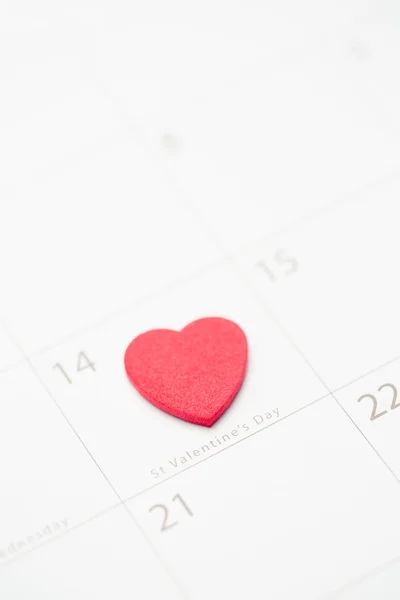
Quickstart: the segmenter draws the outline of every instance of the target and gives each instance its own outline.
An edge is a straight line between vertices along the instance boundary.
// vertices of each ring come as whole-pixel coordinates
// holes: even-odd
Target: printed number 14
[[[90,369],[95,372],[96,370],[95,365],[87,356],[82,350],[78,355],[77,365],[76,372],[78,373],[83,371],[86,369]],[[58,363],[53,366],[53,369],[57,369],[64,377],[69,384],[73,384],[73,381],[68,373],[60,363]]]

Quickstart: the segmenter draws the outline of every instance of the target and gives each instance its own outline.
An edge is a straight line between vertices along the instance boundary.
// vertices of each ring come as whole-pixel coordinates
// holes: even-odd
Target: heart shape
[[[247,342],[245,334],[238,325],[227,319],[216,317],[209,317],[194,321],[179,332],[166,329],[152,330],[139,335],[129,345],[125,354],[125,367],[129,380],[142,396],[160,409],[174,416],[189,422],[210,427],[216,422],[230,405],[238,392],[244,378],[247,362]]]

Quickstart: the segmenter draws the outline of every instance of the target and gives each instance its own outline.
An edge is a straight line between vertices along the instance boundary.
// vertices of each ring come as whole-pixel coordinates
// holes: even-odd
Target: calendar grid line
[[[400,356],[397,356],[389,360],[384,363],[379,364],[378,366],[371,369],[360,376],[351,380],[348,382],[332,390],[333,394],[344,389],[349,386],[378,371],[396,362],[400,360]]]
[[[263,598],[333,600],[397,597],[400,592],[400,522],[396,518],[400,497],[400,347],[396,325],[400,295],[396,266],[400,186],[400,87],[392,76],[400,57],[400,24],[395,7],[334,3],[325,9],[303,6],[289,11],[279,6],[213,3],[201,8],[156,2],[153,7],[85,1],[66,6],[4,10],[3,38],[14,54],[3,70],[9,84],[4,95],[5,219],[2,238],[4,250],[4,310],[0,316],[0,381],[3,524],[0,546],[0,598],[31,596],[80,600],[91,590],[96,599],[199,600]],[[229,322],[237,335],[180,338],[181,329],[210,317]],[[204,397],[183,420],[170,415],[179,395],[191,402],[196,385]],[[219,418],[208,428],[195,424],[216,400],[221,399]],[[152,341],[152,332],[165,330],[177,339],[177,352],[160,337],[161,355]],[[141,336],[148,348],[147,363],[128,351]],[[227,406],[221,404],[238,377],[241,382]],[[158,407],[167,387],[171,391],[169,407]],[[151,391],[142,395],[138,377]]]
[[[131,301],[123,306],[110,312],[103,316],[95,320],[90,322],[69,334],[59,339],[28,354],[24,353],[24,357],[34,358],[58,347],[69,341],[126,313],[151,301],[176,288],[217,267],[224,264],[227,261],[223,258],[219,258],[214,261],[208,263],[159,288]],[[7,370],[14,367],[12,364]]]
[[[256,435],[301,412],[325,399],[334,398],[341,408],[340,404],[333,396],[333,392],[330,392],[325,395],[318,398],[297,409],[272,423],[268,424],[254,432],[205,458],[198,461],[194,464],[179,471],[150,486],[144,488],[138,492],[124,499],[116,492],[120,501],[108,508],[69,528],[65,531],[44,542],[40,543],[36,546],[16,557],[5,562],[0,565],[0,570],[5,567],[23,558],[26,554],[34,552],[44,545],[55,542],[67,534],[107,514],[111,511],[118,507],[125,506],[129,515],[137,525],[140,530],[142,529],[133,516],[132,513],[126,505],[130,502],[165,483],[173,478],[178,477],[187,471],[196,467],[206,461],[211,459]],[[331,600],[330,596],[327,598],[321,598],[321,600]],[[389,364],[398,359],[389,360]],[[350,385],[355,381],[353,380],[346,385]],[[339,389],[342,389],[347,386],[343,386]],[[92,456],[89,450],[86,451]],[[392,473],[396,479],[398,478]]]
[[[122,505],[122,501],[113,505],[70,527],[64,531],[60,532],[48,539],[40,542],[33,547],[20,553],[19,555],[1,563],[0,566],[0,572],[9,566],[21,560],[26,556],[31,554],[42,548],[58,541],[67,535],[93,522],[111,512]]]
[[[372,576],[389,568],[395,565],[400,562],[400,555],[399,555],[377,566],[373,567],[356,578],[350,581],[338,588],[332,592],[322,596],[317,600],[335,600],[340,598],[341,594],[348,589],[353,587],[366,580]]]
[[[0,570],[5,567],[20,560],[26,555],[34,552],[43,546],[55,542],[70,532],[82,527],[96,519],[101,517],[118,507],[125,506],[130,516],[137,525],[137,522],[134,518],[131,511],[126,506],[130,502],[143,495],[149,491],[178,476],[225,451],[270,428],[287,419],[320,402],[333,396],[333,392],[330,392],[316,399],[288,414],[274,422],[267,425],[207,457],[184,469],[163,479],[163,480],[145,488],[134,494],[124,499],[116,492],[120,501],[108,508],[69,528],[66,531],[59,534],[50,539],[40,543],[36,546],[16,557],[5,562],[0,565]],[[381,367],[396,361],[397,357],[371,371],[372,373]],[[349,385],[355,382],[353,380],[337,389],[342,389]],[[321,598],[321,600],[331,600],[331,597],[327,598]],[[340,403],[334,398],[341,408]],[[86,451],[92,456],[89,450]],[[139,530],[143,529],[138,525]],[[360,377],[360,379],[370,372]],[[28,361],[28,357],[24,360]]]
[[[248,286],[253,290],[255,296],[260,300],[266,311],[292,346],[301,357],[328,392],[329,395],[333,398],[367,443],[370,446],[386,468],[388,470],[398,483],[400,483],[400,479],[391,468],[379,452],[362,431],[337,398],[334,393],[320,375],[283,325],[258,292],[248,280],[246,276],[243,272],[239,264],[233,260],[233,266],[235,266],[238,272],[242,274],[243,279],[248,282]]]
[[[27,364],[42,386],[48,396],[52,401],[87,453],[119,501],[119,505],[124,505],[123,500],[118,492],[102,468],[97,461],[92,453],[61,408],[59,404],[31,361],[29,357],[25,356]],[[184,599],[187,600],[187,596],[177,578],[162,556],[157,550],[153,543],[147,535],[142,527],[132,513],[126,509],[130,517],[141,534],[143,538],[147,543],[151,549],[156,559],[161,565],[174,584],[177,589]],[[22,347],[7,327],[8,334],[23,355],[24,353]]]
[[[64,412],[61,408],[59,404],[55,399],[53,395],[31,362],[29,358],[27,358],[27,363],[30,368],[39,381],[51,400],[52,400],[56,407],[64,418],[66,422],[69,426],[82,446],[90,457],[93,462],[114,493],[121,502],[122,500],[119,494],[103,470],[94,457],[92,453],[89,449]]]
[[[137,521],[123,500],[93,515],[87,519],[76,524],[64,531],[50,538],[39,543],[35,546],[23,552],[17,556],[0,564],[0,572],[13,564],[23,560],[26,556],[34,553],[43,547],[56,543],[69,534],[74,532],[105,516],[117,508],[124,507],[128,515],[133,521],[141,532],[146,537],[141,526],[138,525]],[[158,551],[154,548],[154,552],[157,558],[170,576],[184,600],[189,600],[189,596],[186,590],[184,590],[181,583],[177,580],[175,575]],[[153,545],[150,541],[150,546],[153,547]]]
[[[208,220],[196,207],[190,196],[187,193],[193,212],[208,238],[219,248],[221,254],[231,266],[252,294],[254,298],[258,301],[275,324],[297,353],[311,370],[323,386],[332,397],[365,440],[398,483],[400,483],[400,480],[372,443],[368,439],[342,405],[327,384],[289,333],[275,314],[264,298],[252,283],[243,269],[237,259],[238,253],[229,251],[221,240],[213,232]],[[390,175],[385,175],[383,179],[396,179],[400,176],[396,167]],[[378,186],[380,181],[376,181],[366,186],[361,186],[360,192],[364,189]],[[177,187],[179,191],[183,192],[178,185]]]
[[[132,513],[126,505],[137,498],[145,494],[151,490],[165,483],[171,479],[179,476],[187,471],[196,467],[206,461],[216,457],[223,452],[228,450],[235,446],[291,417],[316,404],[325,399],[329,399],[330,393],[316,399],[288,414],[272,423],[268,424],[254,432],[222,449],[209,456],[198,461],[194,464],[179,471],[150,486],[144,488],[138,492],[124,499],[118,494],[119,502],[79,523],[76,524],[65,531],[47,540],[36,545],[36,546],[14,558],[0,564],[0,569],[22,559],[27,554],[33,553],[44,545],[50,544],[58,540],[69,533],[88,524],[94,520],[107,514],[116,508],[124,506],[135,523],[137,522]],[[139,524],[138,529],[143,530]]]
[[[28,554],[34,553],[42,547],[56,542],[67,534],[83,527],[109,513],[116,508],[124,506],[132,519],[137,525],[137,522],[132,513],[126,505],[133,500],[173,478],[178,476],[223,452],[257,434],[295,415],[325,399],[333,397],[333,393],[329,393],[314,400],[300,408],[279,419],[275,422],[267,425],[242,439],[235,442],[229,446],[218,451],[212,455],[201,460],[164,479],[160,482],[154,484],[143,489],[139,492],[105,509],[83,521],[78,523],[50,539],[40,543],[16,557],[4,562],[0,566],[0,571],[14,563],[20,561]],[[324,596],[320,600],[334,600],[338,594],[348,587],[369,576],[374,572],[392,564],[400,560],[400,556],[377,568],[367,572],[361,577],[347,584],[334,592],[334,595]],[[173,574],[174,581],[178,586],[185,599],[188,598],[180,583],[175,581],[175,575]],[[142,527],[138,525],[138,528],[142,531]]]
[[[176,473],[124,500],[120,496],[109,481],[93,456],[64,414],[62,410],[58,407],[60,411],[106,479],[120,500],[116,506],[124,506],[138,527],[142,530],[131,513],[125,505],[128,502],[170,479],[183,473],[187,470],[196,466],[220,453],[221,451],[226,450],[240,442],[287,418],[325,398],[332,397],[364,438],[394,477],[399,482],[397,477],[359,428],[335,396],[335,393],[385,366],[399,360],[398,356],[378,366],[333,390],[329,388],[297,345],[269,307],[263,297],[254,290],[246,275],[236,260],[239,252],[230,252],[225,250],[222,244],[218,244],[222,257],[201,267],[179,279],[164,286],[160,289],[130,303],[124,307],[105,316],[89,324],[80,330],[73,333],[69,336],[50,346],[33,353],[29,356],[25,354],[18,343],[18,346],[25,358],[17,364],[26,361],[57,406],[59,406],[31,363],[30,358],[64,343],[67,339],[71,339],[85,331],[90,330],[98,325],[130,310],[134,307],[144,303],[165,293],[169,290],[177,287],[207,271],[223,264],[231,264],[242,280],[244,279],[247,287],[258,297],[270,317],[327,390],[327,394],[317,399],[273,423],[232,444],[228,447]],[[34,548],[30,552],[39,548],[42,544]],[[11,369],[18,365],[11,365]],[[85,522],[78,525],[83,526]]]
[[[213,454],[198,461],[194,464],[182,469],[178,472],[164,478],[163,480],[145,488],[123,500],[123,502],[128,502],[161,485],[170,479],[179,476],[179,475],[216,456],[222,452],[226,451],[238,444],[271,427],[272,427],[317,403],[325,399],[332,397],[339,405],[342,409],[341,405],[334,396],[334,393],[351,385],[355,382],[387,365],[392,363],[399,359],[399,356],[366,373],[355,380],[353,380],[337,389],[330,391],[326,394],[308,403],[286,415],[248,435],[224,448],[213,453]],[[400,482],[395,474],[392,472],[393,476]],[[392,470],[388,467],[387,467],[390,471]]]
[[[244,442],[258,434],[299,413],[313,405],[321,401],[330,397],[330,393],[316,399],[288,414],[278,419],[274,422],[266,425],[240,439],[204,458],[189,466],[184,468],[178,472],[166,477],[161,481],[155,483],[130,496],[123,501],[125,502],[129,502],[157,487],[169,480],[178,476],[217,456],[222,453],[227,451],[239,444]]]
[[[264,427],[229,446],[177,473],[170,476],[155,484],[144,489],[125,500],[122,499],[106,476],[89,450],[59,407],[60,411],[108,482],[121,502],[97,516],[101,516],[118,506],[124,506],[130,517],[150,544],[157,558],[168,572],[174,583],[184,598],[186,593],[182,588],[174,573],[165,562],[163,557],[148,539],[142,528],[138,523],[129,509],[127,503],[157,486],[161,485],[173,477],[177,476],[211,458],[217,456],[220,452],[228,449],[250,437],[292,416],[325,398],[332,396],[351,421],[355,424],[333,394],[340,389],[344,388],[358,380],[386,365],[396,361],[400,357],[395,357],[383,365],[377,367],[332,391],[328,387],[299,348],[292,338],[266,304],[265,299],[258,297],[270,317],[302,358],[327,390],[327,394],[317,399],[273,423]],[[240,278],[245,280],[246,287],[254,294],[254,290],[236,259],[240,251],[228,252],[218,240],[217,244],[211,231],[210,238],[219,249],[221,257],[211,263],[209,263],[155,291],[150,293],[107,315],[91,323],[63,339],[28,356],[18,343],[18,347],[25,358],[20,362],[26,361],[57,406],[57,403],[32,364],[30,358],[46,352],[50,349],[62,344],[68,339],[72,339],[78,335],[114,318],[151,299],[156,298],[170,290],[180,286],[205,272],[223,264],[230,264],[237,273]],[[363,436],[392,474],[397,478],[367,438]],[[75,526],[66,532],[72,531],[77,527],[81,527],[90,522],[96,516]],[[21,556],[0,566],[2,567],[18,560],[25,555]],[[42,543],[29,551],[32,552],[41,547]],[[46,542],[56,541],[60,536]],[[205,228],[206,223],[201,219]],[[199,221],[199,214],[195,216]]]
[[[252,283],[236,258],[236,254],[227,250],[224,245],[214,233],[209,225],[208,221],[195,207],[192,201],[190,203],[194,213],[210,240],[213,240],[216,246],[220,249],[221,253],[252,294],[255,299],[259,302],[265,311],[297,353],[332,397],[368,444],[380,459],[382,463],[395,479],[398,484],[400,480],[379,452],[362,431],[336,397],[327,384],[289,333],[275,314],[264,298]]]
[[[231,253],[235,255],[249,252],[261,246],[270,244],[270,240],[296,230],[304,223],[308,223],[321,216],[323,216],[336,210],[340,210],[356,204],[364,204],[365,200],[358,198],[364,192],[371,191],[386,183],[400,181],[400,166],[395,166],[391,172],[380,176],[368,183],[352,189],[343,191],[338,199],[334,199],[330,203],[319,207],[315,207],[297,217],[291,221],[289,221],[267,235],[250,242]]]
[[[395,479],[400,484],[400,479],[379,452],[362,431],[360,427],[359,427],[354,420],[345,409],[338,399],[336,397],[334,393],[331,393],[333,398],[347,416],[364,439],[380,459],[382,463],[386,466],[387,469]]]
[[[131,518],[139,530],[150,545],[156,558],[161,564],[166,572],[167,573],[184,600],[189,600],[190,597],[188,592],[180,581],[178,577],[161,552],[157,550],[155,546],[148,537],[143,528],[127,505],[125,501],[121,503],[122,505],[130,518]]]
[[[334,394],[345,389],[353,384],[386,367],[400,360],[400,355],[398,355],[372,368],[355,378],[350,380],[343,384],[331,390],[329,393]],[[63,344],[67,340],[61,341],[61,340],[54,345],[42,349],[29,355],[24,356],[21,360],[0,370],[0,376],[13,370],[27,363],[28,359],[34,358],[51,350]],[[72,338],[81,333],[81,331],[72,334]],[[94,326],[92,323],[88,328]],[[108,318],[112,318],[111,314]]]
[[[277,236],[282,235],[291,229],[295,230],[304,222],[341,207],[345,200],[341,199],[321,208],[315,209],[286,224],[264,237],[246,244],[235,250],[227,250],[210,229],[203,215],[191,204],[191,208],[197,221],[202,223],[203,232],[209,240],[220,252],[220,257],[189,272],[160,287],[150,291],[142,296],[134,299],[86,324],[70,333],[29,353],[23,352],[24,357],[35,358],[103,324],[128,312],[173,290],[203,274],[219,266],[234,262],[241,271],[236,258],[262,245],[267,245]],[[400,179],[399,169],[395,168],[389,175],[381,176],[374,181],[351,192],[344,192],[345,196],[366,190],[377,186],[383,182]],[[178,189],[180,197],[184,192],[179,185],[171,176],[169,172],[165,170],[165,174],[171,184]],[[0,375],[22,364],[25,358],[0,370]],[[182,202],[186,211],[188,203]],[[147,144],[148,148],[155,154],[154,150]],[[9,326],[5,321],[4,328]],[[128,119],[126,113],[123,118]],[[357,198],[354,203],[358,202]]]
[[[0,370],[0,375],[7,373],[12,370],[22,365],[26,362],[26,358],[25,357],[1,369]]]

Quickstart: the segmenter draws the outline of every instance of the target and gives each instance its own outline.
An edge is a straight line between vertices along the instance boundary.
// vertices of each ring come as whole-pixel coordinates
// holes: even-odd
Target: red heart
[[[247,342],[245,334],[240,327],[231,321],[216,316],[197,320],[189,324],[180,332],[165,329],[151,330],[140,335],[131,342],[125,353],[125,368],[130,381],[143,397],[162,410],[176,417],[193,423],[210,427],[215,423],[230,405],[238,392],[244,378],[247,362]]]

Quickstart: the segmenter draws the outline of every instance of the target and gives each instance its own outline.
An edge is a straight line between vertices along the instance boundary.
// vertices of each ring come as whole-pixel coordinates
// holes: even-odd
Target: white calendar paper
[[[0,598],[7,600],[166,599],[397,600],[400,594],[400,243],[400,137],[399,120],[400,10],[394,1],[279,2],[146,2],[74,0],[67,3],[17,1],[0,6],[1,256],[0,341]],[[195,319],[216,315],[235,321],[248,336],[249,362],[244,384],[232,405],[210,429],[171,417],[144,400],[127,380],[123,361],[126,347],[139,333],[158,328],[179,330]]]

